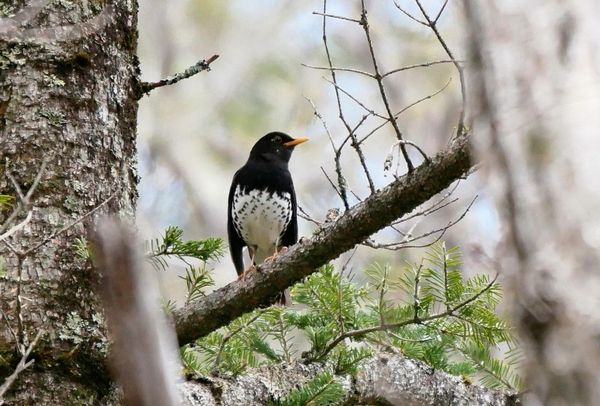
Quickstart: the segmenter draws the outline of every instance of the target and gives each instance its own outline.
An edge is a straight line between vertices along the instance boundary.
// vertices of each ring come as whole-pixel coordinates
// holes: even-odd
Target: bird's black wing
[[[227,224],[228,238],[230,254],[238,275],[240,275],[244,272],[243,251],[243,247],[246,245],[242,238],[238,233],[233,223],[233,218],[232,209],[235,190],[239,183],[239,179],[240,169],[235,174],[233,178],[229,193],[228,202],[228,220]]]
[[[296,243],[298,239],[297,214],[297,206],[296,197],[294,189],[293,184],[290,193],[291,197],[292,215],[290,221],[285,230],[282,236],[281,241],[281,246],[290,247]]]

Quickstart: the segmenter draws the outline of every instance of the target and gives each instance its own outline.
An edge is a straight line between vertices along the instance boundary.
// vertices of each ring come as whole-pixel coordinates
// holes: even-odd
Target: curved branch
[[[174,319],[178,340],[181,345],[189,343],[223,326],[243,314],[262,305],[268,305],[277,293],[315,272],[317,268],[336,258],[395,220],[411,212],[417,207],[448,187],[451,183],[467,174],[473,163],[469,153],[468,136],[457,137],[450,147],[433,158],[430,163],[424,163],[414,170],[410,176],[402,176],[384,188],[350,209],[335,222],[321,229],[311,238],[293,247],[287,252],[279,256],[273,261],[262,265],[244,281],[237,281],[215,291],[201,300],[174,312]]]

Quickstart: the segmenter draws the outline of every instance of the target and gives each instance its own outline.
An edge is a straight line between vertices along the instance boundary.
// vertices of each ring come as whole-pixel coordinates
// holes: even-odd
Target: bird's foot
[[[274,254],[266,258],[265,258],[264,262],[270,262],[274,260],[279,254],[282,254],[288,251],[288,247],[283,246],[274,252]]]
[[[255,265],[251,265],[241,274],[238,276],[238,280],[245,280],[248,276],[248,274],[254,271],[256,271],[256,269]]]

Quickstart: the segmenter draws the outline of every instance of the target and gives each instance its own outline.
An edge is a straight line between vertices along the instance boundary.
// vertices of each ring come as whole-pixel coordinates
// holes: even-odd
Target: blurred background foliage
[[[333,86],[328,81],[330,72],[308,68],[302,65],[327,65],[322,39],[322,16],[312,14],[323,10],[323,1],[245,0],[146,0],[140,3],[140,40],[139,51],[143,80],[152,81],[183,70],[197,61],[218,53],[221,57],[212,64],[212,69],[177,84],[159,89],[140,100],[139,123],[140,197],[138,209],[138,222],[145,238],[157,237],[167,226],[180,226],[188,238],[226,237],[226,202],[231,176],[245,161],[254,142],[265,133],[277,130],[296,136],[308,136],[311,140],[297,149],[290,163],[300,206],[316,220],[323,221],[329,209],[344,207],[321,170],[334,175],[334,154],[329,140],[308,99],[313,102],[327,124],[335,142],[339,144],[347,134],[339,118]],[[416,143],[430,155],[434,155],[445,146],[453,132],[460,106],[458,75],[448,63],[397,73],[388,77],[385,82],[392,109],[397,111],[449,84],[440,94],[407,110],[400,118],[399,124],[407,139]],[[429,28],[415,22],[400,12],[391,0],[367,1],[374,47],[381,70],[387,71],[407,65],[445,59],[445,54]],[[441,227],[460,216],[475,195],[479,195],[468,215],[443,236],[449,244],[463,247],[465,254],[465,273],[485,272],[478,261],[470,261],[470,248],[494,249],[498,235],[496,213],[480,190],[476,174],[460,184],[453,196],[461,198],[457,202],[420,220],[413,231],[416,235]],[[328,19],[328,40],[334,65],[370,71],[372,67],[364,32],[357,23]],[[384,162],[395,139],[391,126],[386,126],[377,132],[363,147],[377,189],[392,181],[394,170],[384,172]],[[392,269],[400,269],[405,260],[423,257],[423,250],[384,251],[361,247],[355,252],[344,255],[340,260],[354,270],[363,269],[374,261],[389,263]],[[338,78],[340,86],[366,105],[380,113],[384,110],[375,81],[365,76],[340,71]],[[460,15],[456,2],[450,2],[439,22],[439,28],[448,44],[461,60]],[[342,156],[342,167],[350,189],[360,198],[368,196],[368,184],[353,150],[347,147]],[[360,18],[360,1],[329,0],[328,13]],[[167,296],[176,297],[181,305],[185,299],[185,285],[181,279],[167,276],[162,280]],[[217,288],[235,279],[235,272],[228,258],[217,264],[214,276]],[[355,102],[344,96],[342,103],[346,118],[354,125],[365,113]],[[311,222],[299,219],[300,235],[310,236],[315,227]],[[375,237],[389,241],[399,236],[387,229]],[[369,117],[362,131],[363,135],[381,122]],[[434,13],[443,1],[431,0],[423,4]],[[419,15],[412,2],[406,2],[406,9]],[[411,149],[411,155],[417,163],[422,159]],[[407,169],[401,165],[397,172],[402,175]],[[352,196],[351,205],[359,201]]]

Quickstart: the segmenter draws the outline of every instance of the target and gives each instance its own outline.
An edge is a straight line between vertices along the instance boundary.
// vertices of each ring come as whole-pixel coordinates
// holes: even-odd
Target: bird
[[[247,162],[234,174],[228,197],[228,238],[230,254],[239,279],[244,279],[248,273],[254,270],[256,266],[275,257],[280,252],[295,244],[298,239],[297,214],[297,202],[292,178],[287,165],[296,146],[307,141],[307,137],[294,138],[282,132],[270,132],[259,139],[251,149]],[[243,249],[245,245],[248,249],[251,265],[244,270]],[[290,301],[288,293],[284,291],[276,298],[278,303],[285,305]]]

